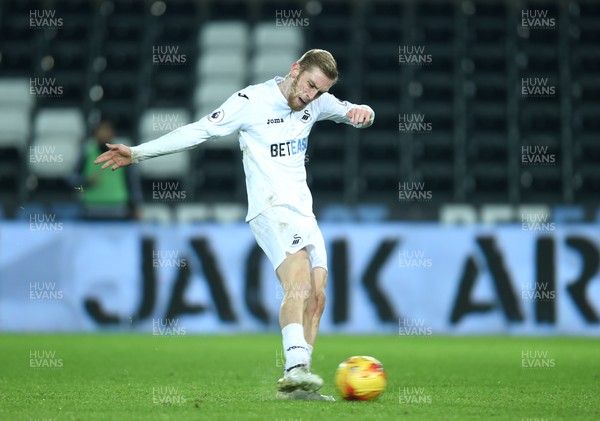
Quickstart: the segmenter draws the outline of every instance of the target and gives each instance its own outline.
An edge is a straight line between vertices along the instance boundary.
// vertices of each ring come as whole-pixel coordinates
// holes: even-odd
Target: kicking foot
[[[296,389],[288,392],[280,391],[276,393],[276,399],[289,400],[316,400],[334,402],[335,398],[331,396],[319,394],[318,392],[301,389]]]
[[[311,391],[317,391],[322,387],[323,381],[320,376],[312,373],[304,367],[297,367],[285,373],[284,377],[278,380],[278,390],[282,392],[290,392],[297,389],[301,389]]]

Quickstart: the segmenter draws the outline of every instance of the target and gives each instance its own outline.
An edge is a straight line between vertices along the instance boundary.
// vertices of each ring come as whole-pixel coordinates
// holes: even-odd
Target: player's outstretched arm
[[[103,153],[96,158],[94,162],[96,164],[104,163],[101,168],[105,169],[112,165],[112,169],[113,171],[121,167],[124,167],[132,164],[131,150],[128,146],[121,144],[108,144],[107,142],[106,146],[110,149]]]
[[[243,111],[249,101],[247,95],[241,95],[233,94],[220,108],[196,122],[182,126],[153,140],[131,147],[121,144],[106,144],[109,149],[95,159],[94,164],[103,164],[101,168],[105,169],[109,167],[113,170],[156,157],[189,150],[212,138],[221,137],[240,130],[246,115]]]

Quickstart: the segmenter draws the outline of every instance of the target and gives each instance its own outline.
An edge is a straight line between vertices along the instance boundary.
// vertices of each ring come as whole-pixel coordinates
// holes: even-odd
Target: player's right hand
[[[101,168],[104,169],[112,165],[112,170],[122,167],[132,164],[131,151],[129,147],[125,145],[121,144],[108,144],[107,142],[106,146],[110,149],[96,158],[94,162],[95,164],[104,163]]]

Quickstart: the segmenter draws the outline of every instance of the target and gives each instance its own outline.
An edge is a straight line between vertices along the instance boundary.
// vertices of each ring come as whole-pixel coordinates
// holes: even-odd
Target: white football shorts
[[[268,257],[275,270],[286,259],[286,252],[292,254],[304,248],[308,251],[311,268],[321,267],[327,270],[327,255],[324,240],[321,232],[314,217],[301,215],[293,208],[286,206],[274,206],[265,210],[248,222],[258,244]]]

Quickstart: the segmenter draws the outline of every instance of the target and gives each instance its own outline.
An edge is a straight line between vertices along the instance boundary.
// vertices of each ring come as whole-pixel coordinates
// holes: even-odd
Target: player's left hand
[[[101,167],[103,170],[111,166],[113,171],[121,167],[127,166],[132,164],[131,150],[128,146],[121,144],[110,144],[106,143],[106,145],[109,149],[109,150],[100,155],[95,159],[94,164],[104,163]]]
[[[370,121],[371,113],[369,109],[357,107],[349,110],[346,115],[350,120],[350,124],[359,125],[368,124]]]

